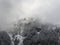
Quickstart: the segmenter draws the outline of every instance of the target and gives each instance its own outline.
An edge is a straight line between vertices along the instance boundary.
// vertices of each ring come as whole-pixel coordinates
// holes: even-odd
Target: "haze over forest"
[[[0,0],[0,29],[5,29],[11,27],[13,24],[15,22],[21,18],[24,17],[39,17],[40,20],[44,22],[48,22],[54,24],[60,24],[60,0]]]

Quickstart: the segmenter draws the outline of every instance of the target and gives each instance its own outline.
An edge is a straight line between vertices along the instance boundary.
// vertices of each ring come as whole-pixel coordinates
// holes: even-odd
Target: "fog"
[[[3,29],[10,28],[13,24],[15,22],[19,19],[23,17],[37,17],[43,21],[43,22],[47,22],[55,24],[60,24],[60,0],[0,0],[0,28]]]

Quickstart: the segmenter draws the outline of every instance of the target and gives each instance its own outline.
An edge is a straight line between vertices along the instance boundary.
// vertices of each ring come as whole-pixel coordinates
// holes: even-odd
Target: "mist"
[[[35,17],[39,18],[42,22],[46,22],[54,24],[60,24],[60,0],[0,0],[0,27],[2,30],[12,27],[14,22],[15,22],[21,18],[27,17],[25,18],[30,17]]]

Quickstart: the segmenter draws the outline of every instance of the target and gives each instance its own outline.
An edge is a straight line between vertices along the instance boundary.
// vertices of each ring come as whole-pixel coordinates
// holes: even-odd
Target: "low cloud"
[[[0,0],[0,26],[1,28],[5,27],[3,28],[7,27],[5,28],[10,27],[10,24],[11,26],[13,22],[18,20],[19,18],[24,17],[31,17],[29,16],[34,17],[39,17],[43,22],[47,22],[55,24],[60,24],[60,0]]]

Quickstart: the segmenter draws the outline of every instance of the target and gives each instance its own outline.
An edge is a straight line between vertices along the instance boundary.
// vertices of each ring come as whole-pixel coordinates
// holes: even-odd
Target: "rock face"
[[[0,31],[0,45],[11,45],[11,41],[10,37],[7,32],[3,31]]]

